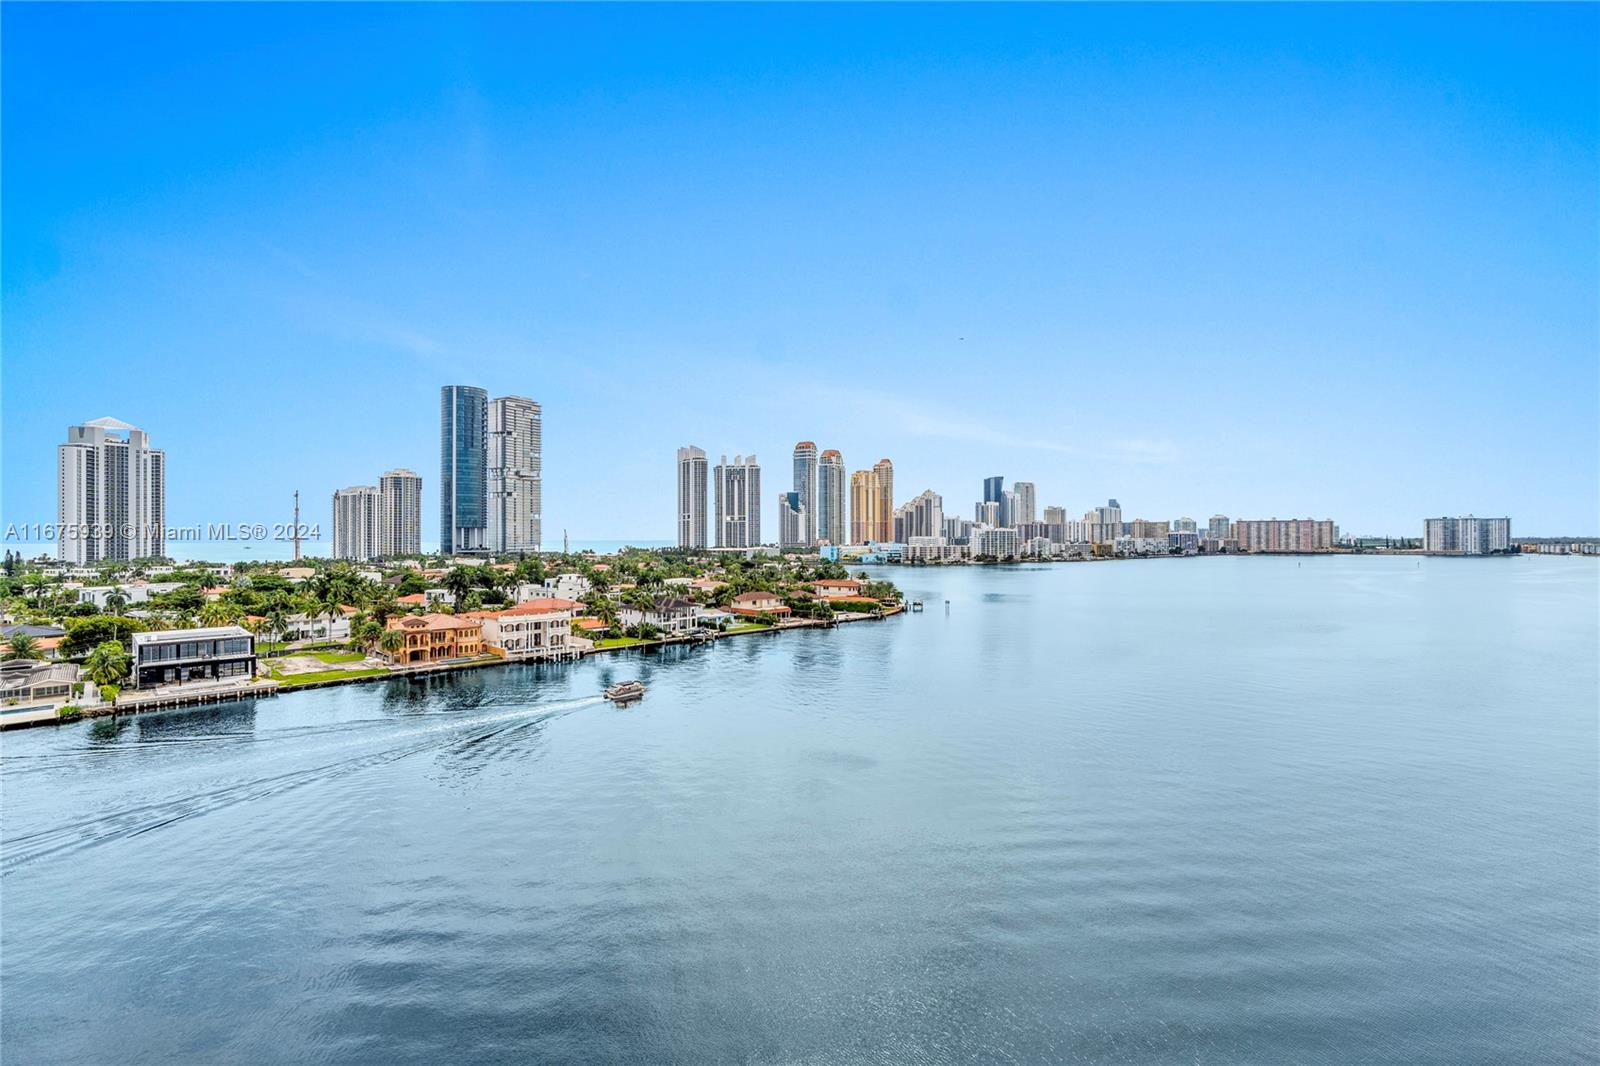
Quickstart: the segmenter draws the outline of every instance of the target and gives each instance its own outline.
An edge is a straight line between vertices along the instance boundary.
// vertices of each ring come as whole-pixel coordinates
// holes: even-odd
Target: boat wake
[[[0,877],[47,857],[145,834],[220,810],[277,796],[295,789],[366,771],[418,755],[445,750],[460,750],[538,723],[601,704],[604,697],[594,696],[557,703],[465,717],[448,716],[446,720],[401,730],[371,730],[336,743],[306,748],[298,755],[317,759],[315,764],[276,774],[200,790],[150,803],[137,803],[112,810],[96,809],[93,814],[41,830],[0,839]],[[373,721],[392,725],[392,718]]]

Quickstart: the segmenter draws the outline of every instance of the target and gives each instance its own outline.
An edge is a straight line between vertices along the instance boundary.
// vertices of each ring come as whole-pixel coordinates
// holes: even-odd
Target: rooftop
[[[238,625],[136,632],[132,634],[132,642],[135,646],[146,643],[175,640],[200,640],[230,637],[251,637],[249,631]]]

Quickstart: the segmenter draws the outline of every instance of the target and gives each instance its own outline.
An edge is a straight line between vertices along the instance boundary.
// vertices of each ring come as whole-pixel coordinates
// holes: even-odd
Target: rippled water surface
[[[7,1063],[869,1062],[1350,1063],[1600,1062],[1597,809],[1597,569],[1591,560],[1181,559],[1032,568],[892,571],[927,612],[834,631],[737,637],[704,649],[309,692],[215,708],[11,733],[0,742],[3,818],[0,1046]],[[647,700],[621,711],[595,698],[605,683],[635,675],[649,683]]]

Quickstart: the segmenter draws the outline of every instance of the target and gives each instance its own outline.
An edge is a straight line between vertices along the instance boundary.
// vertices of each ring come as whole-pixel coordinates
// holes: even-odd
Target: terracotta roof
[[[780,597],[775,593],[759,591],[753,591],[740,594],[734,597],[733,602],[739,604],[761,602],[770,600],[779,601]]]
[[[597,630],[607,628],[607,623],[602,619],[590,617],[581,617],[573,620],[573,626],[580,629],[587,630]]]
[[[825,579],[814,582],[817,587],[854,588],[858,589],[862,587],[862,583],[856,580],[850,579]]]
[[[403,628],[412,630],[423,629],[433,630],[440,629],[480,629],[479,623],[459,616],[434,613],[417,616],[407,616],[390,621],[388,629]]]
[[[425,594],[419,593],[404,596],[398,597],[396,602],[403,604],[422,604],[426,602]]]
[[[508,609],[501,613],[516,615],[548,613],[577,609],[583,606],[579,602],[557,597],[542,597],[521,602]]]

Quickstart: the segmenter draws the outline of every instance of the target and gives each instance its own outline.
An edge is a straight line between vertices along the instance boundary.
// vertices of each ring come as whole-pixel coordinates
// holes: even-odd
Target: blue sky
[[[1600,7],[1588,6],[995,7],[82,6],[3,7],[3,517],[6,523],[54,520],[54,450],[67,424],[109,414],[145,427],[168,452],[171,523],[284,519],[293,488],[323,523],[331,490],[407,465],[425,476],[425,540],[435,540],[438,386],[464,382],[545,404],[545,538],[670,538],[675,447],[762,458],[768,523],[797,439],[841,449],[851,470],[891,456],[900,500],[931,487],[966,514],[988,474],[1028,480],[1074,515],[1115,495],[1129,517],[1332,516],[1346,531],[1418,534],[1425,514],[1509,513],[1524,534],[1599,533],[1600,265]]]

